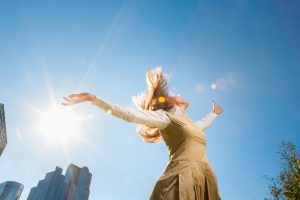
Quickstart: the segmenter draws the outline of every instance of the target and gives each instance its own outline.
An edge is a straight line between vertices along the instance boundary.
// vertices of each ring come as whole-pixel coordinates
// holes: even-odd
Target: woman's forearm
[[[91,101],[93,105],[95,105],[100,108],[105,112],[113,115],[128,122],[131,122],[159,128],[160,129],[167,127],[170,122],[170,120],[167,116],[164,111],[160,110],[157,111],[139,110],[131,108],[126,108],[116,105],[97,97],[96,97]]]
[[[211,125],[213,121],[218,115],[216,113],[212,112],[211,111],[208,115],[201,120],[196,122],[196,125],[202,130],[204,130]]]

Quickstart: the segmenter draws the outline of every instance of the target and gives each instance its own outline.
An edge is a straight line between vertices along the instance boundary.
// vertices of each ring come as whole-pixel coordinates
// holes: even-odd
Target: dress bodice
[[[169,151],[169,162],[183,160],[195,161],[199,161],[203,160],[206,156],[205,149],[206,142],[205,133],[195,124],[193,122],[188,116],[179,114],[171,113],[167,112],[167,114],[171,120],[171,122],[169,126],[163,130],[161,130],[162,136],[165,143]]]

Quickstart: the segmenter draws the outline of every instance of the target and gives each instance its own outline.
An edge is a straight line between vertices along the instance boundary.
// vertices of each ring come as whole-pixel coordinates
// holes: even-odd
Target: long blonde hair
[[[162,110],[168,111],[173,108],[177,108],[183,112],[188,106],[188,104],[185,100],[178,96],[171,96],[169,92],[167,81],[167,76],[163,74],[161,67],[157,67],[149,70],[146,75],[146,80],[148,87],[148,91],[141,92],[135,97],[133,97],[133,101],[138,108],[142,110],[150,110],[154,111],[160,109],[164,109]],[[156,127],[151,127],[144,125],[138,124],[136,128],[137,132],[145,142],[150,143],[155,143],[161,140],[162,136],[160,130]]]

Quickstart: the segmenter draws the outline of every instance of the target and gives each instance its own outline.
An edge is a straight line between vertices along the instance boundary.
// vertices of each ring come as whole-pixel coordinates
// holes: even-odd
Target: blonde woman
[[[158,180],[154,187],[150,200],[220,200],[216,177],[208,161],[205,149],[206,143],[205,130],[220,113],[222,113],[222,108],[213,100],[213,109],[202,121],[193,122],[184,112],[188,106],[188,102],[177,96],[171,96],[168,90],[166,77],[159,66],[147,72],[146,77],[148,87],[148,91],[140,94],[133,100],[139,109],[126,108],[113,104],[89,93],[72,94],[65,98],[63,105],[68,106],[84,102],[90,102],[105,111],[128,122],[132,122],[137,124],[137,131],[144,141],[150,143],[155,143],[161,140],[164,141],[169,151],[169,160],[166,168],[162,175]]]

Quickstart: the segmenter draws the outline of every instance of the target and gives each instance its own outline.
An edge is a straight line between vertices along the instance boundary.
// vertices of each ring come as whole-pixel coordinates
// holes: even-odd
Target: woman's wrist
[[[90,97],[89,99],[92,103],[97,97],[94,95],[90,94]]]
[[[212,114],[217,115],[221,114],[217,112],[215,112],[217,111],[212,111]]]

